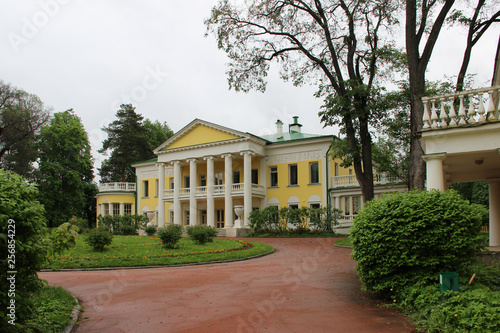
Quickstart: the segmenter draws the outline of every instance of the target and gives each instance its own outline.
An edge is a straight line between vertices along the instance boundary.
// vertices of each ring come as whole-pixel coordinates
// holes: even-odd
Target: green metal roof
[[[263,139],[267,141],[271,144],[288,142],[302,140],[318,138],[335,137],[332,135],[324,135],[312,134],[302,133],[293,131],[291,132],[283,132],[283,135],[279,137],[276,133],[274,134],[259,136]]]

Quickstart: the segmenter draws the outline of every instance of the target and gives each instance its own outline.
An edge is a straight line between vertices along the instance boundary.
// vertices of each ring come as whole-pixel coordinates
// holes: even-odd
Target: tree
[[[40,134],[40,150],[39,169],[37,173],[37,181],[40,192],[40,201],[44,204],[49,225],[54,227],[68,221],[72,216],[83,217],[88,217],[89,206],[92,201],[94,206],[95,183],[93,185],[93,163],[88,136],[79,117],[71,109],[63,112],[56,113],[48,125],[43,127]]]
[[[34,163],[37,157],[36,137],[40,129],[50,119],[50,111],[37,96],[11,86],[0,81],[0,167],[13,171],[29,179],[33,179]]]
[[[405,37],[409,76],[411,103],[410,123],[411,127],[410,148],[410,163],[409,184],[410,188],[424,189],[425,185],[425,163],[422,158],[423,150],[419,140],[418,133],[422,130],[423,124],[422,119],[424,107],[421,99],[424,95],[425,91],[425,74],[428,64],[442,27],[449,12],[456,0],[445,0],[441,2],[435,0],[418,2],[417,7],[417,0],[406,0],[406,22]],[[439,11],[436,16],[432,15],[435,11]],[[420,51],[422,45],[423,47],[422,53]]]
[[[467,39],[461,66],[457,77],[456,90],[461,92],[464,88],[464,83],[473,48],[486,31],[495,23],[500,22],[500,10],[490,13],[490,11],[494,9],[494,4],[488,7],[485,0],[478,0],[476,7],[469,7],[464,10],[454,10],[447,20],[452,23],[458,23],[468,27]]]
[[[116,114],[117,119],[102,130],[108,134],[108,138],[104,141],[99,153],[106,153],[111,150],[110,157],[103,162],[99,171],[102,182],[135,182],[135,174],[127,167],[131,163],[151,159],[155,157],[153,150],[171,136],[173,133],[166,123],[161,124],[159,121],[152,122],[147,119],[143,121],[143,115],[135,113],[135,108],[130,104],[122,104]]]
[[[245,6],[233,4],[228,0],[222,0],[212,10],[211,17],[205,22],[208,30],[216,34],[219,48],[225,51],[230,59],[228,78],[230,88],[246,92],[252,89],[265,92],[266,83],[265,79],[273,62],[280,66],[280,77],[286,81],[290,80],[297,86],[309,82],[318,86],[316,97],[325,97],[325,105],[320,113],[321,121],[325,126],[340,125],[342,133],[346,135],[345,146],[349,155],[347,159],[352,162],[365,201],[373,199],[372,139],[369,128],[380,112],[379,73],[383,73],[383,66],[398,57],[391,44],[383,39],[390,25],[398,23],[393,14],[397,12],[398,3],[387,0],[355,1],[285,0],[278,1],[262,0],[247,1]]]
[[[149,119],[145,119],[143,123],[143,127],[145,128],[147,138],[152,148],[154,149],[158,147],[171,137],[174,133],[167,124],[166,122],[161,123],[157,120],[153,122]]]

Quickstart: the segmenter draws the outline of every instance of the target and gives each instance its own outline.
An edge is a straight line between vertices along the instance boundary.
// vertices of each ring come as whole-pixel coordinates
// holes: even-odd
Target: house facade
[[[160,228],[167,224],[192,225],[208,225],[221,229],[248,228],[250,212],[255,209],[262,209],[268,206],[285,207],[321,207],[329,204],[343,211],[345,216],[341,221],[341,227],[348,228],[352,223],[352,218],[363,206],[361,192],[352,169],[339,166],[341,161],[332,159],[330,149],[332,141],[339,139],[330,135],[317,135],[303,133],[297,116],[287,127],[279,119],[276,125],[276,134],[258,136],[225,127],[202,120],[196,119],[179,131],[154,151],[158,158],[132,164],[136,174],[136,183],[115,183],[101,184],[97,199],[97,215],[122,215],[129,212],[154,216],[152,220]],[[384,193],[405,190],[405,185],[381,175],[376,175],[376,196]],[[238,205],[243,205],[242,225],[236,225],[234,207]]]

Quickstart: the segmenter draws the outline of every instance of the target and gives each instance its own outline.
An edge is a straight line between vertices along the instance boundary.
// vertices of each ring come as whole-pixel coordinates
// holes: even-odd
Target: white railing
[[[114,182],[110,183],[100,183],[99,186],[99,190],[100,192],[109,191],[135,191],[136,189],[136,183],[124,182]]]
[[[360,186],[358,182],[355,175],[348,175],[344,176],[332,176],[331,186],[332,188],[345,187],[355,187]],[[403,181],[395,176],[388,175],[384,173],[378,173],[374,175],[374,185],[382,185],[392,183],[399,183]]]
[[[338,220],[338,224],[337,227],[342,228],[349,227],[353,226],[353,220],[355,216],[356,215],[346,215],[342,217],[344,218]]]
[[[231,191],[231,195],[242,195],[244,192],[244,183],[238,183],[236,184],[232,184]],[[265,194],[265,187],[261,185],[252,184],[252,194],[263,195]],[[201,186],[196,188],[196,195],[199,199],[207,196],[207,186]],[[213,192],[214,195],[220,196],[225,194],[225,185],[215,185]],[[184,198],[189,197],[190,193],[190,188],[181,188],[179,191],[179,196]],[[173,199],[174,195],[174,189],[165,189],[164,192],[164,199]]]
[[[424,105],[423,124],[423,130],[441,129],[451,127],[458,127],[473,124],[479,124],[489,122],[494,122],[499,120],[499,101],[500,85],[495,86],[436,96],[421,98]]]

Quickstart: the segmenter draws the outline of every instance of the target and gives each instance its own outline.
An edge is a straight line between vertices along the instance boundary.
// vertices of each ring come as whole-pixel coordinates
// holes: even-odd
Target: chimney
[[[302,124],[298,123],[298,116],[294,116],[293,119],[294,119],[294,123],[293,124],[289,124],[289,131],[290,133],[293,132],[301,133],[301,130]]]
[[[283,123],[282,121],[278,119],[276,123],[277,129],[277,138],[282,138],[283,136]]]

